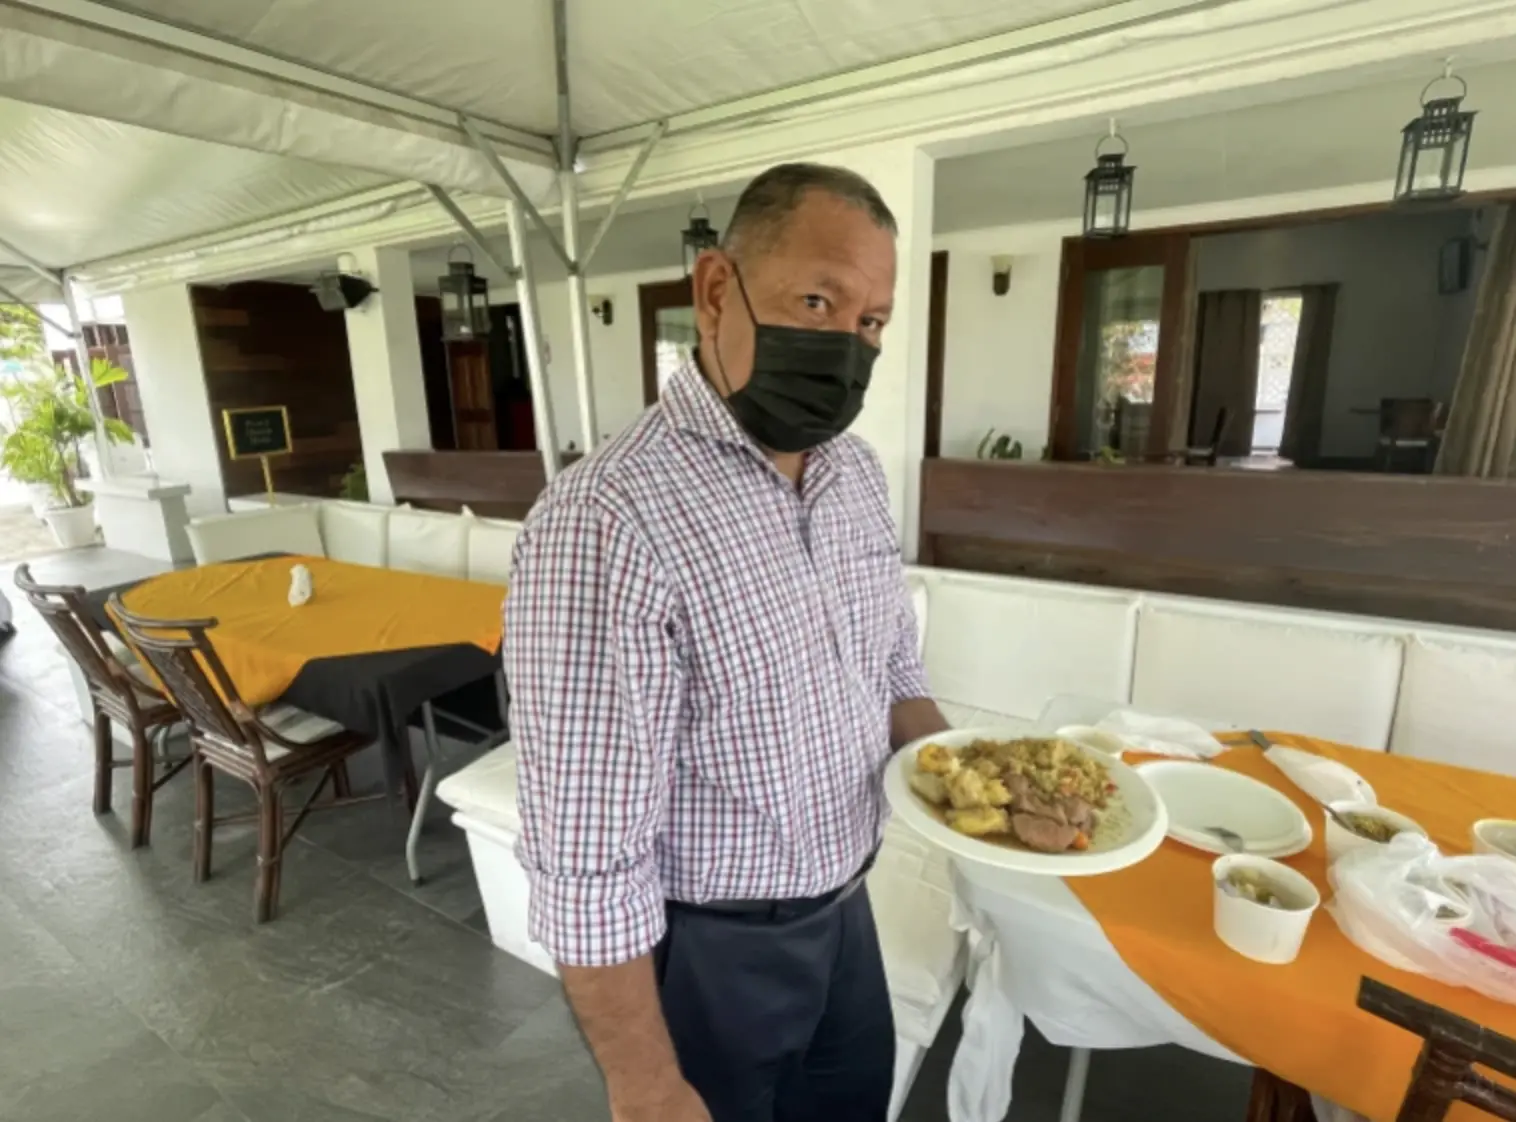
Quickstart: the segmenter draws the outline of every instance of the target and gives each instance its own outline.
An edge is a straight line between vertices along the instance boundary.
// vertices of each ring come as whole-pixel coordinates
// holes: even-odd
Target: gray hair
[[[771,167],[752,180],[742,192],[721,242],[722,248],[733,255],[765,251],[777,242],[789,218],[799,206],[808,192],[819,191],[863,210],[876,226],[898,236],[898,225],[893,214],[877,190],[866,178],[845,168],[811,163],[788,163]]]

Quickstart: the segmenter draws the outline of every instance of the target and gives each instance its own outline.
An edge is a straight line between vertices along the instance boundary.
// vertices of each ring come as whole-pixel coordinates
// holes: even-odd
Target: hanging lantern
[[[716,248],[719,243],[719,232],[711,225],[708,211],[702,202],[697,202],[696,206],[691,209],[688,227],[681,232],[683,258],[686,276],[692,274],[695,260],[706,250]],[[705,212],[698,215],[696,211]]]
[[[1466,81],[1452,74],[1450,61],[1441,78],[1429,83],[1421,95],[1422,114],[1404,126],[1395,193],[1395,201],[1449,200],[1461,195],[1475,113],[1461,108],[1467,89]],[[1456,95],[1428,99],[1428,94],[1439,81],[1456,81],[1460,88]]]
[[[1124,162],[1128,149],[1127,141],[1117,132],[1116,123],[1112,119],[1109,134],[1098,142],[1095,149],[1096,165],[1085,175],[1084,236],[1090,238],[1111,238],[1125,235],[1129,228],[1135,167],[1126,166]],[[1120,151],[1101,152],[1108,142],[1120,144]]]
[[[449,253],[449,273],[437,281],[442,305],[442,338],[448,342],[471,341],[487,337],[491,327],[488,286],[487,281],[475,273],[471,254],[465,246],[455,246]],[[461,250],[466,255],[466,260],[455,260],[453,256]]]

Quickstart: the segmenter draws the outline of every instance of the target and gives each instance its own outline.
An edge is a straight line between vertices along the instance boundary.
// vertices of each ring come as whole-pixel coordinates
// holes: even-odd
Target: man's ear
[[[733,289],[733,272],[730,260],[719,250],[706,250],[696,259],[691,279],[696,325],[700,340],[714,339],[720,317]]]

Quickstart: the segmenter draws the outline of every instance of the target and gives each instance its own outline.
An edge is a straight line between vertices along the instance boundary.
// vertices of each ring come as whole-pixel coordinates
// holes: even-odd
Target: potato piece
[[[987,779],[985,785],[986,801],[990,806],[1001,807],[1009,806],[1013,800],[1012,793],[1000,778]]]
[[[959,761],[951,748],[930,742],[918,751],[916,759],[916,767],[919,771],[942,776],[951,775],[959,769]]]
[[[964,768],[948,776],[945,784],[949,798],[953,807],[960,810],[988,806],[989,802],[986,786],[987,781],[976,771]]]
[[[935,806],[944,806],[950,801],[945,783],[941,776],[920,771],[916,771],[910,775],[909,784],[914,792]]]
[[[986,757],[978,757],[966,765],[987,779],[993,780],[998,778],[1001,772],[1001,767],[994,759]]]
[[[979,837],[990,835],[1008,833],[1010,828],[1009,816],[1004,810],[996,807],[978,807],[973,809],[951,810],[947,812],[948,825],[953,829],[968,836]]]

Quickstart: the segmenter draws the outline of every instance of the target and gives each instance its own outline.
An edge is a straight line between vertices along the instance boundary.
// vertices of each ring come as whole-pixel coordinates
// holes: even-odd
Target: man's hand
[[[698,1093],[683,1079],[663,1015],[650,954],[629,962],[605,967],[559,966],[566,994],[593,1054],[605,1078],[613,1122],[711,1122],[711,1117]]]
[[[653,1101],[623,1104],[618,1102],[613,1092],[611,1102],[612,1122],[712,1122],[711,1116],[698,1094],[681,1076],[670,1086],[668,1094]]]
[[[896,702],[891,708],[891,747],[897,750],[905,745],[923,737],[932,736],[948,730],[950,726],[934,701],[928,698],[915,698]]]

